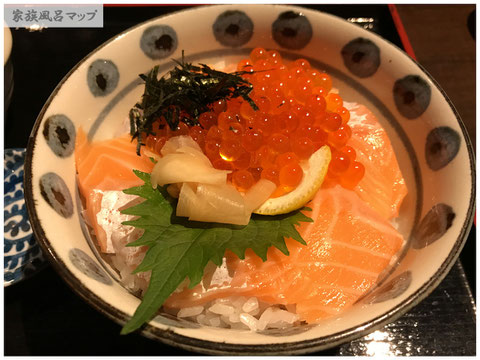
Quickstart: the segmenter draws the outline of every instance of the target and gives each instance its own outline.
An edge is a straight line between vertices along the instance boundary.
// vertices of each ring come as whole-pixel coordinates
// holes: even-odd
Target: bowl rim
[[[368,32],[372,37],[400,51],[422,71],[440,92],[454,114],[462,133],[467,150],[471,174],[472,184],[467,212],[459,234],[446,259],[431,277],[402,303],[395,306],[383,314],[361,324],[336,333],[317,338],[292,342],[259,344],[244,344],[224,343],[185,336],[170,330],[160,329],[148,323],[137,332],[149,338],[162,341],[166,344],[205,354],[218,355],[222,354],[261,355],[300,354],[323,350],[357,338],[396,320],[428,296],[446,276],[458,257],[467,239],[468,232],[473,224],[475,200],[475,160],[473,146],[465,126],[452,102],[436,80],[427,72],[425,68],[403,50],[388,40],[373,32]],[[74,276],[53,249],[40,223],[33,199],[32,172],[32,157],[41,122],[53,99],[73,73],[94,54],[120,37],[129,33],[146,24],[155,22],[185,12],[189,12],[211,7],[238,7],[242,8],[255,6],[283,8],[289,10],[313,14],[319,14],[347,23],[344,18],[318,10],[293,5],[259,4],[211,4],[209,5],[197,5],[152,18],[137,24],[112,37],[90,52],[75,65],[62,79],[52,92],[43,106],[36,120],[28,140],[26,151],[24,176],[25,192],[25,198],[34,234],[45,253],[46,257],[70,288],[84,300],[98,311],[122,326],[129,320],[130,316],[103,300],[82,284],[80,280]],[[368,30],[357,28],[362,33]]]

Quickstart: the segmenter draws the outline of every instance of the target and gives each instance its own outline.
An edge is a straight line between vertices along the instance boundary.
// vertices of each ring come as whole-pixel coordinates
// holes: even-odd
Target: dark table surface
[[[69,288],[52,268],[48,267],[28,279],[5,288],[5,312],[4,335],[5,355],[190,355],[190,353],[135,335],[119,336],[120,326],[109,320],[85,303]],[[13,39],[14,92],[9,108],[5,113],[4,134],[4,148],[26,147],[29,133],[41,108],[56,85],[73,66],[96,47],[120,32],[142,21],[182,8],[177,6],[158,6],[154,7],[105,7],[104,12],[104,29],[48,29],[38,32],[29,32],[24,29],[12,29]],[[367,336],[320,353],[317,355],[475,355],[475,304],[474,300],[475,288],[475,231],[472,230],[460,258],[444,281],[428,298],[398,320]],[[469,18],[475,9],[474,5],[451,6],[441,5],[402,5],[397,8],[418,60],[444,87],[459,111],[475,145],[475,41],[469,28],[473,25]],[[327,5],[309,5],[345,18],[358,17],[370,17],[374,19],[372,30],[399,46],[404,47],[386,5],[350,6]],[[441,43],[430,42],[420,30],[436,28],[436,36],[442,39]]]

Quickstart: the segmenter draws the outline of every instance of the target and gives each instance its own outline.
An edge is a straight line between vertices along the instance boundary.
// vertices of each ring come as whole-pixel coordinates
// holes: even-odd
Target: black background
[[[135,334],[119,336],[120,326],[103,316],[80,299],[49,266],[32,277],[5,289],[5,355],[191,355],[191,353],[156,342]],[[78,62],[94,49],[117,34],[136,24],[160,15],[185,8],[181,6],[130,7],[109,7],[104,7],[104,29],[46,29],[42,31],[30,32],[24,29],[12,29],[13,39],[12,59],[14,70],[14,90],[11,103],[5,115],[5,148],[26,147],[29,135],[38,114],[50,94],[66,73]],[[466,306],[472,306],[468,301],[468,284],[462,283],[463,271],[458,265],[431,297],[391,326],[401,331],[408,331],[408,323],[424,317],[425,331],[429,331],[428,320],[424,315],[431,304],[451,307],[446,311],[457,310],[470,316],[471,309],[465,310]],[[468,322],[452,329],[459,344],[448,346],[449,337],[445,338],[443,346],[425,336],[420,336],[417,343],[413,342],[412,346],[417,346],[416,351],[397,343],[396,347],[402,351],[396,355],[447,355],[474,354],[475,348],[470,339],[475,339],[475,326],[473,320],[467,317]],[[370,17],[375,19],[373,30],[401,48],[401,42],[386,5],[341,6],[331,5],[314,5],[308,6],[346,18],[353,17]],[[461,257],[469,283],[475,294],[475,234],[472,230]],[[368,338],[359,340],[319,353],[325,355],[364,355]],[[466,287],[457,295],[464,300],[454,303],[442,302],[446,292],[452,284]],[[400,335],[390,341],[400,341]],[[445,332],[444,326],[438,335]]]

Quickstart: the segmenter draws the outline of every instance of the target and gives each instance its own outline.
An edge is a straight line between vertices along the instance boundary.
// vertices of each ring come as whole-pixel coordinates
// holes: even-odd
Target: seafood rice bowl
[[[27,202],[36,236],[60,274],[87,301],[122,325],[122,335],[136,332],[188,349],[214,354],[297,354],[323,349],[355,337],[401,315],[428,294],[445,275],[461,249],[472,220],[473,196],[472,148],[457,115],[437,85],[402,52],[375,35],[332,16],[290,6],[231,6],[199,7],[141,24],[106,44],[84,59],[60,84],[38,117],[28,148],[26,170]],[[452,174],[461,174],[471,186],[451,188]],[[285,37],[285,28],[297,28],[295,37]],[[225,29],[234,24],[239,32],[235,36]],[[207,37],[202,46],[196,40],[200,33]],[[137,49],[123,57],[125,47]],[[352,61],[360,50],[367,55]],[[193,24],[179,29],[178,23]]]

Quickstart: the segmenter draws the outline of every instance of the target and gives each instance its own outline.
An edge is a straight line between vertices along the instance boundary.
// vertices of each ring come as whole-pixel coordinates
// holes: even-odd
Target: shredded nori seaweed
[[[144,93],[140,102],[136,103],[129,113],[130,123],[130,133],[132,140],[137,139],[137,154],[139,154],[143,141],[148,135],[153,134],[152,128],[155,121],[163,118],[172,131],[176,129],[181,120],[190,126],[199,125],[198,118],[202,113],[210,110],[209,106],[217,101],[241,97],[255,110],[259,109],[249,95],[253,88],[251,83],[241,76],[249,72],[241,71],[227,73],[215,70],[204,64],[194,65],[190,63],[185,63],[182,50],[182,61],[172,60],[178,65],[158,80],[158,65],[147,74],[138,75],[145,83]]]

